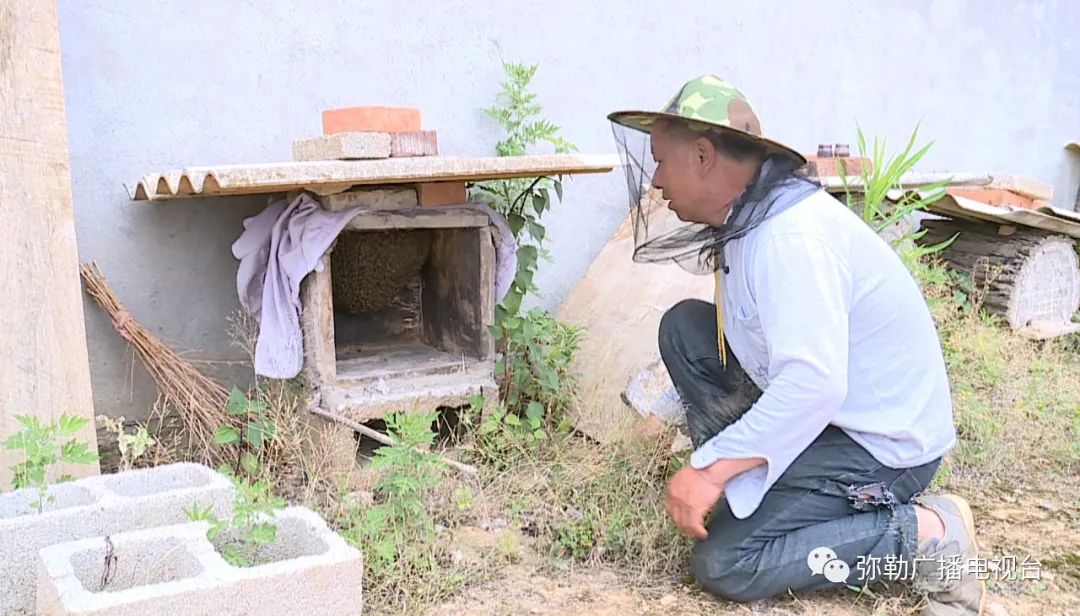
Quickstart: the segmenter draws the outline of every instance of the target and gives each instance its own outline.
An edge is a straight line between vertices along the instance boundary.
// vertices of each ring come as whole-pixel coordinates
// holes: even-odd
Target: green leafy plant
[[[484,201],[505,217],[520,245],[518,253],[518,270],[510,289],[496,311],[496,322],[501,323],[504,318],[518,314],[524,296],[536,290],[533,280],[539,258],[547,255],[542,248],[548,233],[541,222],[542,215],[550,209],[552,191],[561,202],[563,193],[561,178],[540,177],[510,179],[479,183],[473,186],[471,192],[472,197]],[[498,156],[523,156],[538,144],[545,144],[559,154],[577,151],[577,147],[559,135],[560,129],[550,121],[539,117],[543,109],[529,88],[539,66],[504,62],[503,67],[507,78],[503,83],[495,106],[484,110],[487,116],[496,120],[505,134],[495,147]]]
[[[562,433],[568,429],[565,410],[571,401],[576,376],[571,366],[580,343],[581,328],[559,321],[542,309],[534,308],[523,315],[506,317],[500,328],[505,340],[504,357],[495,364],[495,372],[499,376],[501,403],[482,417],[478,432],[483,448],[492,460],[511,450],[527,451],[547,439],[553,432]],[[472,409],[483,408],[484,399],[476,396],[471,402]]]
[[[582,560],[589,556],[595,548],[597,543],[597,537],[600,533],[598,527],[598,523],[590,513],[582,513],[573,509],[569,519],[557,522],[553,524],[554,539],[553,548],[556,552],[569,555],[578,560]]]
[[[258,474],[260,468],[259,455],[265,444],[276,435],[276,425],[269,419],[266,403],[257,399],[251,399],[238,388],[234,386],[229,395],[225,412],[230,416],[236,418],[239,423],[239,428],[232,425],[221,425],[214,435],[214,444],[233,446],[239,449],[239,464],[241,469],[250,476]]]
[[[436,435],[430,428],[437,416],[436,412],[424,413],[396,413],[386,416],[387,427],[397,444],[376,449],[371,467],[381,473],[373,488],[375,504],[364,509],[352,508],[346,510],[341,520],[342,536],[353,545],[362,546],[365,551],[365,569],[377,579],[385,580],[401,570],[430,569],[437,566],[424,548],[434,542],[435,532],[434,521],[427,508],[425,496],[442,482],[442,472],[447,468],[442,458],[428,451]]]
[[[130,470],[138,459],[144,455],[155,442],[155,440],[143,425],[138,425],[134,431],[130,433],[125,430],[124,424],[125,420],[123,416],[113,419],[105,415],[98,415],[97,418],[109,432],[116,434],[118,447],[121,457],[120,471]]]
[[[38,498],[30,504],[40,513],[47,502],[54,502],[55,498],[48,494],[49,472],[56,464],[90,464],[99,460],[99,455],[90,450],[90,444],[74,439],[76,435],[90,420],[64,413],[57,420],[44,424],[37,416],[15,415],[16,421],[22,426],[21,430],[11,435],[5,442],[5,448],[9,450],[22,451],[23,461],[11,467],[13,472],[12,485],[14,489],[37,488]],[[63,482],[71,480],[70,474],[62,474],[56,481]]]
[[[548,236],[541,219],[552,205],[552,192],[561,202],[563,194],[561,178],[538,177],[512,179],[480,183],[473,187],[473,197],[485,201],[506,218],[518,242],[518,268],[507,295],[497,307],[492,331],[504,358],[495,365],[503,403],[486,414],[479,431],[490,451],[501,452],[516,448],[531,446],[548,438],[551,429],[560,426],[560,412],[567,402],[571,384],[569,366],[577,344],[577,329],[561,323],[544,310],[534,308],[523,314],[522,301],[528,294],[536,291],[534,279],[539,259],[548,257],[543,245]],[[498,156],[518,156],[531,153],[539,146],[559,154],[577,151],[577,147],[559,134],[560,127],[541,117],[542,108],[530,88],[538,67],[534,64],[503,63],[505,78],[494,106],[485,110],[487,116],[497,121],[505,134],[495,147]],[[472,408],[484,408],[481,400],[473,404]]]
[[[230,477],[236,490],[232,517],[219,519],[212,509],[212,504],[203,509],[196,503],[190,508],[183,510],[191,521],[207,521],[211,525],[207,532],[208,539],[220,546],[219,550],[225,560],[235,566],[248,567],[258,564],[257,556],[260,546],[272,544],[277,540],[277,527],[274,521],[276,511],[285,507],[285,500],[274,494],[268,481],[262,480],[253,482],[246,478],[231,473]]]
[[[875,137],[869,148],[861,127],[857,127],[857,144],[860,157],[869,159],[871,165],[861,168],[859,190],[854,190],[848,178],[844,161],[840,161],[840,175],[849,207],[861,214],[863,220],[878,233],[882,233],[894,225],[910,219],[914,213],[925,210],[945,195],[949,179],[926,184],[913,189],[904,189],[900,179],[923,159],[933,144],[929,143],[915,150],[918,126],[914,130],[903,150],[891,156],[887,154],[887,139]],[[918,242],[927,232],[923,230],[918,232],[906,231],[895,236],[891,242],[909,269],[920,274],[919,266],[924,256],[935,254],[948,247],[957,237],[929,246],[922,246]]]

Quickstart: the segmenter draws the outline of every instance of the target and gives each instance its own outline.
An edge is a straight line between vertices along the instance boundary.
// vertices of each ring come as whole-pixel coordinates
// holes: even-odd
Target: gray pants
[[[747,519],[736,519],[722,497],[706,526],[709,535],[694,546],[691,565],[695,578],[708,592],[733,601],[745,602],[780,594],[838,587],[821,574],[814,575],[807,563],[810,553],[821,546],[830,549],[851,569],[846,584],[860,586],[883,579],[910,578],[917,546],[917,521],[911,499],[929,486],[941,459],[913,468],[891,468],[883,465],[837,427],[829,426],[802,452],[768,492],[757,510]],[[728,347],[726,370],[718,355],[715,304],[688,299],[672,307],[661,320],[658,346],[669,374],[686,407],[688,429],[695,449],[746,412],[761,393],[741,368]],[[894,567],[880,566],[892,560]]]

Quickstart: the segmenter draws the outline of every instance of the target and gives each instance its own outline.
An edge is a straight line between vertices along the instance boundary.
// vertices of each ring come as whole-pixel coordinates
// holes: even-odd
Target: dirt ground
[[[840,589],[800,597],[790,596],[741,605],[711,598],[695,587],[666,580],[645,584],[627,579],[615,571],[597,567],[552,568],[530,550],[529,544],[523,541],[521,561],[497,570],[490,581],[468,589],[426,612],[426,616],[508,615],[529,614],[549,616],[618,616],[664,614],[731,614],[852,616],[865,614],[912,615],[921,613],[919,598],[910,593],[885,598]],[[1080,614],[1080,481],[1074,477],[1040,491],[1012,493],[998,492],[968,495],[976,515],[982,556],[990,563],[1010,563],[1013,556],[1017,573],[1024,558],[1030,556],[1040,564],[1028,570],[1027,579],[1001,580],[1002,574],[990,574],[988,616],[1062,616]],[[493,547],[496,537],[472,528],[460,537],[462,544],[479,551]]]

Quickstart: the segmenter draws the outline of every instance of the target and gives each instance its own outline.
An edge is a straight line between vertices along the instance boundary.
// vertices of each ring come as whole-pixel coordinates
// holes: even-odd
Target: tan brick
[[[418,205],[417,191],[408,185],[400,188],[358,188],[345,192],[326,196],[319,198],[327,210],[338,211],[357,206],[365,206],[375,208],[397,208],[414,207]]]
[[[426,207],[461,204],[467,201],[465,182],[432,182],[417,184],[417,192],[418,200],[421,206]]]
[[[293,141],[293,160],[298,161],[368,159],[384,159],[390,157],[390,134],[375,132],[360,133],[354,132],[320,136]]]
[[[323,132],[328,135],[345,132],[413,132],[421,130],[421,117],[419,109],[411,108],[383,106],[358,106],[324,110],[322,114]]]
[[[437,139],[436,131],[430,130],[426,131],[390,133],[391,142],[390,143],[391,157],[433,156],[438,154]]]

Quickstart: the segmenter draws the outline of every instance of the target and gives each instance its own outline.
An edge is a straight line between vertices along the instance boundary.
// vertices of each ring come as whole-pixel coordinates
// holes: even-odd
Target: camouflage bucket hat
[[[617,124],[649,134],[657,119],[667,118],[683,120],[693,129],[727,131],[738,133],[762,144],[768,151],[789,153],[805,164],[806,158],[796,150],[764,136],[759,118],[745,95],[730,83],[714,75],[703,75],[687,81],[673,98],[659,112],[649,111],[620,111],[609,114],[608,119]]]

